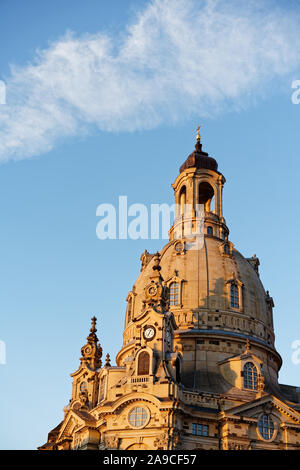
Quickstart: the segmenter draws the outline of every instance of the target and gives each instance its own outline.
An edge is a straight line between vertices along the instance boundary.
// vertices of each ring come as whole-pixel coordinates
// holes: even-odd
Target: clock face
[[[152,295],[156,295],[157,291],[157,288],[155,286],[151,286],[148,290],[149,295],[154,296]]]
[[[156,333],[155,328],[152,326],[146,326],[144,330],[143,335],[146,341],[147,339],[148,341],[153,339]]]

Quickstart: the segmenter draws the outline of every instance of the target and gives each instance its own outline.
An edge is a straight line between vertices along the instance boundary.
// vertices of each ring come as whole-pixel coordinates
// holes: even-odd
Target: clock
[[[150,288],[149,286],[148,292],[150,296],[152,296],[156,295],[157,291],[157,290],[156,286],[151,286]]]
[[[151,326],[147,326],[144,328],[143,335],[145,340],[148,341],[152,340],[155,337],[156,331],[154,327],[150,325]]]

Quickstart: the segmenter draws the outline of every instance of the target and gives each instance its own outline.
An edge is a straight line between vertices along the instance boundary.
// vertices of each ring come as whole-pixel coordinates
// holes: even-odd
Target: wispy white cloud
[[[298,30],[300,10],[281,9],[266,0],[246,2],[209,0],[153,0],[118,39],[101,33],[77,37],[70,33],[37,54],[33,63],[22,67],[13,67],[7,83],[7,105],[0,106],[0,160],[19,159],[47,152],[61,139],[84,133],[95,127],[104,131],[129,131],[152,128],[163,122],[174,122],[194,113],[199,117],[210,116],[218,112],[243,106],[273,79],[291,73],[300,63],[300,34]]]

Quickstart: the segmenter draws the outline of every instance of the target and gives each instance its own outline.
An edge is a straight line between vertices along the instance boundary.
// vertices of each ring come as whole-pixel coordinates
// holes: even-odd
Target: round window
[[[176,243],[174,249],[175,247],[175,251],[179,253],[183,251],[184,250],[184,246],[182,242],[180,241]]]
[[[272,419],[270,415],[264,414],[262,415],[261,415],[258,421],[258,429],[260,434],[263,439],[267,440],[271,440],[274,434],[274,424]]]
[[[142,407],[134,407],[129,413],[128,417],[128,421],[131,426],[136,427],[136,428],[145,426],[147,422],[148,418],[148,413],[146,409]]]

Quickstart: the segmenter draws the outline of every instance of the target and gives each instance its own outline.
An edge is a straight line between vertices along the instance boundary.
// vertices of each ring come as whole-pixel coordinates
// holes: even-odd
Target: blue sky
[[[0,4],[0,78],[7,84],[7,105],[0,105],[0,287],[0,339],[7,344],[7,365],[1,365],[0,447],[4,449],[34,449],[46,440],[47,432],[61,420],[71,393],[71,373],[78,368],[81,347],[84,343],[94,314],[99,318],[99,336],[104,352],[115,356],[121,346],[127,295],[139,273],[141,253],[147,248],[151,253],[161,248],[165,240],[99,240],[96,236],[96,207],[103,202],[117,204],[119,195],[128,195],[128,203],[173,203],[171,184],[177,176],[179,167],[193,149],[197,124],[201,122],[204,149],[216,158],[227,181],[224,191],[224,211],[232,242],[246,256],[257,254],[261,262],[261,279],[275,301],[274,317],[277,349],[285,360],[279,377],[282,383],[300,385],[300,365],[293,364],[291,343],[300,338],[299,264],[299,148],[300,106],[291,102],[293,80],[300,80],[300,62],[299,1],[251,2],[249,8],[237,2],[205,2],[188,0],[148,2],[144,1],[48,0],[2,0]]]

